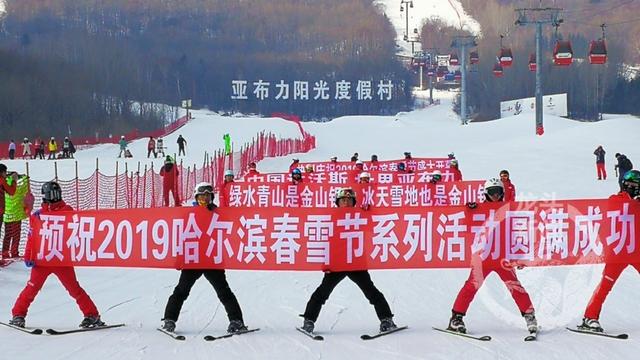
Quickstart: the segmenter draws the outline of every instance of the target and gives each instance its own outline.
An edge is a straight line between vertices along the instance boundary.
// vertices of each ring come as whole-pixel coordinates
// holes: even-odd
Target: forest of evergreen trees
[[[258,1],[221,0],[50,0],[7,0],[7,15],[0,24],[0,93],[6,94],[0,102],[0,119],[7,134],[22,134],[24,121],[48,127],[72,127],[75,133],[88,135],[105,126],[118,130],[155,127],[164,120],[161,113],[132,113],[127,104],[136,101],[177,105],[181,99],[192,98],[194,107],[208,107],[213,110],[248,112],[252,113],[293,112],[307,119],[349,114],[380,114],[406,110],[411,102],[411,75],[395,57],[395,32],[383,12],[377,9],[373,0],[280,0]],[[254,98],[252,83],[260,80],[271,83],[270,98],[261,101]],[[232,80],[247,80],[247,100],[233,100]],[[318,80],[326,82],[332,100],[314,99],[313,87]],[[371,99],[356,100],[356,87],[359,81],[371,81]],[[351,82],[351,99],[336,100],[336,82]],[[308,82],[308,100],[294,99],[294,81]],[[376,85],[381,81],[394,84],[391,100],[381,100]],[[288,100],[275,99],[280,81],[290,85]]]

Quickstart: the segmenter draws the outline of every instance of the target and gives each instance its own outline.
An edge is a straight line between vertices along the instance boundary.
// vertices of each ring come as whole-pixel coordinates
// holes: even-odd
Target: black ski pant
[[[163,320],[166,319],[177,321],[184,302],[189,295],[191,289],[197,280],[203,275],[214,288],[220,301],[223,305],[226,311],[229,320],[243,320],[241,309],[239,304],[226,279],[225,270],[207,270],[195,269],[193,270],[182,270],[180,276],[179,281],[168,301],[166,306]]]
[[[322,281],[319,287],[315,290],[307,304],[306,309],[304,314],[304,318],[316,322],[322,307],[336,286],[346,277],[353,281],[361,290],[369,301],[374,307],[377,315],[380,320],[386,318],[393,317],[390,307],[384,296],[374,285],[368,271],[351,271],[347,272],[335,272],[325,273]]]
[[[178,156],[182,155],[181,154],[185,156],[186,156],[186,154],[184,146],[179,146]]]

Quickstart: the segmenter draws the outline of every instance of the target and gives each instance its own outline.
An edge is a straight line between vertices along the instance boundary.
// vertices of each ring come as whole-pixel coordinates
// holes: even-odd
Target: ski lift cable
[[[577,13],[594,11],[600,14],[603,12],[607,12],[613,10],[631,3],[636,0],[623,0],[621,4],[614,5],[608,8],[602,6],[607,6],[604,4],[597,4],[581,8],[564,10],[563,13],[568,14],[573,14]]]

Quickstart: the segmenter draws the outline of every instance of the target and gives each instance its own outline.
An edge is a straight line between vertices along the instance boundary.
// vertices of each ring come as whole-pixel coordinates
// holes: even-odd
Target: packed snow
[[[602,265],[565,267],[527,268],[518,273],[532,298],[542,330],[538,342],[524,343],[525,323],[502,282],[493,274],[478,293],[465,319],[471,333],[493,335],[493,341],[484,343],[434,332],[432,326],[446,327],[453,301],[468,275],[468,270],[418,270],[372,271],[373,280],[388,299],[398,324],[410,326],[409,330],[365,343],[358,336],[377,330],[378,321],[372,308],[354,284],[345,280],[334,291],[316,322],[316,330],[325,336],[325,342],[315,342],[295,331],[308,298],[323,278],[320,272],[276,272],[228,271],[228,280],[242,307],[246,323],[262,331],[210,343],[202,340],[202,335],[223,333],[227,325],[226,314],[210,285],[203,278],[197,282],[183,308],[177,327],[188,338],[180,343],[156,331],[167,300],[180,275],[174,270],[94,268],[77,268],[79,281],[96,303],[106,323],[126,322],[125,328],[56,337],[27,335],[1,326],[2,359],[33,359],[45,356],[49,359],[228,359],[232,358],[251,359],[422,359],[475,358],[560,359],[631,358],[640,351],[637,300],[640,296],[640,282],[637,273],[629,269],[622,275],[605,304],[601,320],[605,330],[630,333],[630,340],[622,341],[571,334],[563,328],[578,324],[590,295],[600,279]],[[604,121],[589,124],[546,115],[544,136],[536,136],[533,116],[524,115],[462,126],[452,110],[450,93],[436,93],[442,104],[394,116],[346,116],[324,123],[304,123],[305,130],[317,136],[317,149],[308,153],[264,160],[257,165],[261,172],[285,172],[293,156],[305,160],[324,161],[335,155],[344,160],[357,151],[364,160],[376,153],[382,159],[400,158],[405,150],[418,157],[441,157],[454,150],[466,179],[483,179],[496,176],[501,168],[510,169],[520,199],[541,199],[553,196],[559,199],[602,198],[616,191],[617,186],[613,170],[613,153],[624,152],[633,161],[640,161],[637,136],[640,132],[640,120],[631,116],[608,115]],[[170,145],[181,132],[188,140],[186,161],[201,164],[204,151],[222,147],[222,134],[229,132],[236,143],[248,140],[258,131],[267,129],[287,138],[300,136],[295,124],[278,119],[225,117],[206,111],[194,111],[195,119],[170,137]],[[81,321],[81,312],[59,283],[51,277],[31,307],[26,324],[39,327],[74,328]],[[12,304],[28,278],[29,270],[20,262],[0,270],[0,317],[9,321]],[[96,155],[102,164],[113,164],[117,155],[116,145],[102,145],[76,153],[81,168],[94,169]],[[593,150],[601,144],[607,152],[607,181],[597,181]],[[33,178],[50,175],[52,161],[29,161]],[[143,139],[132,143],[133,153],[140,158],[147,142]],[[6,161],[10,169],[25,166],[19,161]],[[71,170],[61,165],[61,172]]]
[[[419,33],[424,21],[437,18],[449,25],[456,28],[468,31],[472,34],[477,35],[481,35],[481,28],[479,23],[469,15],[465,11],[459,0],[413,0],[413,7],[408,9],[408,21],[409,39],[414,38],[413,29],[417,28]],[[406,13],[400,11],[400,1],[396,0],[378,0],[377,2],[388,17],[396,30],[397,38],[397,43],[403,51],[404,55],[411,55],[411,44],[403,39],[407,25]],[[418,41],[415,46],[415,51],[420,50],[420,42]]]

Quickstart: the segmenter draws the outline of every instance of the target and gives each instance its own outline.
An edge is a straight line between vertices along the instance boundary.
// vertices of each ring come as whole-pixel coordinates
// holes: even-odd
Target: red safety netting
[[[145,166],[139,169],[116,169],[116,175],[104,175],[98,169],[88,178],[68,180],[57,180],[61,186],[64,200],[71,206],[79,210],[112,209],[152,208],[163,206],[162,178],[159,173],[161,169]],[[303,139],[278,139],[275,134],[262,132],[241,147],[239,151],[226,155],[223,150],[217,150],[211,155],[207,154],[202,166],[188,165],[181,162],[176,165],[179,171],[178,184],[179,199],[182,203],[191,199],[193,189],[198,182],[206,181],[216,185],[221,183],[226,169],[232,169],[238,178],[245,174],[249,163],[259,161],[269,157],[284,156],[294,153],[307,152],[315,148],[316,138],[303,130]],[[35,208],[39,207],[39,190],[47,180],[30,180],[31,188],[36,198]],[[20,250],[22,255],[29,229],[28,220],[24,220],[22,224]],[[4,235],[4,225],[0,231],[0,240]],[[172,131],[183,125],[176,124]],[[174,206],[172,197],[169,205]],[[142,137],[151,135],[143,133]]]

